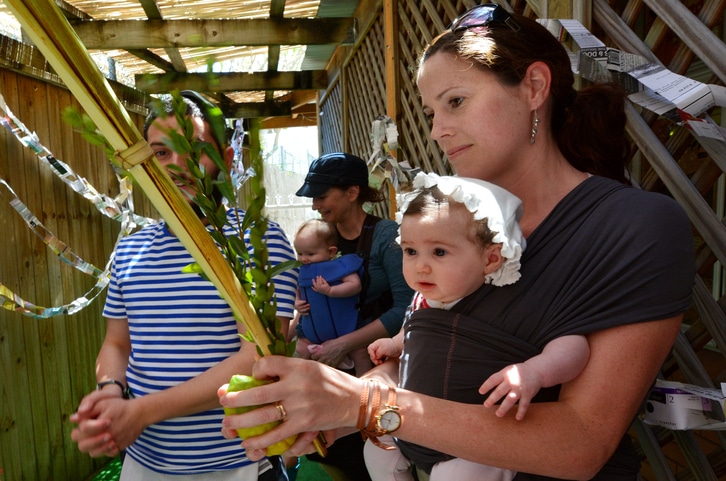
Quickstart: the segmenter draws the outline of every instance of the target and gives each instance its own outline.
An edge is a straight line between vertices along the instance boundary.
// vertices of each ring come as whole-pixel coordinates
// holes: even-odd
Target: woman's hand
[[[324,342],[319,346],[322,346],[310,355],[312,359],[329,366],[336,367],[341,364],[350,351],[345,341],[341,338],[335,338]]]
[[[302,314],[306,314],[309,313],[310,309],[310,305],[306,300],[300,299],[296,299],[294,305],[295,310]]]
[[[247,439],[241,442],[251,460],[264,456],[266,447],[295,434],[300,436],[287,452],[293,455],[300,455],[315,452],[312,442],[321,430],[329,445],[342,434],[350,433],[351,429],[333,430],[342,427],[355,427],[357,420],[359,403],[364,381],[317,362],[279,356],[265,356],[254,365],[253,376],[259,379],[279,379],[276,382],[242,391],[227,393],[226,385],[219,388],[220,404],[224,407],[267,405],[246,413],[225,416],[222,426],[222,432],[225,437],[232,438],[236,436],[235,429],[252,427],[280,419],[280,411],[274,403],[282,404],[286,417],[282,423],[267,433]]]

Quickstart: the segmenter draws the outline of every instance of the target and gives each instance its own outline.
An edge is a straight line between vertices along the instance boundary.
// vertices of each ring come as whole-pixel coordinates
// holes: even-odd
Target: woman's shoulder
[[[624,185],[614,180],[602,178],[593,178],[595,186],[592,190],[603,192],[599,202],[599,208],[616,211],[621,218],[625,219],[630,218],[634,220],[639,219],[653,221],[660,219],[667,221],[687,221],[687,216],[682,206],[673,198],[663,193],[648,191],[632,186]]]
[[[573,199],[579,202],[580,211],[576,213],[576,217],[580,217],[583,227],[577,231],[592,243],[595,239],[606,240],[624,249],[628,246],[659,246],[650,255],[657,256],[659,252],[670,252],[666,255],[672,255],[676,252],[686,252],[692,250],[692,233],[690,221],[683,207],[673,198],[665,194],[643,190],[637,187],[624,185],[612,180],[602,178],[594,179],[583,199]],[[571,215],[563,214],[566,219],[578,223]]]
[[[372,241],[373,245],[385,250],[396,250],[401,248],[397,240],[399,236],[399,226],[397,222],[389,219],[380,219],[376,225],[375,228]]]
[[[381,218],[375,225],[374,234],[377,235],[384,235],[388,236],[394,234],[394,237],[397,236],[399,224],[393,220]]]

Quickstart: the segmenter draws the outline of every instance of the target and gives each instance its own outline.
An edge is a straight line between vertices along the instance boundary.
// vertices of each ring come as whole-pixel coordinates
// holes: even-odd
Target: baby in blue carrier
[[[315,359],[315,354],[324,342],[354,331],[357,327],[359,295],[362,286],[361,279],[364,260],[356,254],[338,255],[337,240],[338,235],[334,226],[320,219],[305,221],[298,229],[294,241],[297,258],[301,263],[295,308],[299,315],[295,331],[298,337],[296,351],[298,356],[307,359]],[[371,369],[372,364],[365,348],[361,348],[351,352],[348,357],[338,368],[346,370],[355,370],[357,376]]]

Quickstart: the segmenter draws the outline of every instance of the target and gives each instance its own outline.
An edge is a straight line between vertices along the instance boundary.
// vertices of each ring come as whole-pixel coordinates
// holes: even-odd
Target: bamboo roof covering
[[[186,88],[204,91],[230,110],[247,108],[245,116],[256,117],[295,115],[293,111],[315,101],[315,90],[326,87],[324,70],[306,70],[304,63],[306,59],[323,69],[335,47],[354,35],[352,14],[359,0],[264,0],[242,1],[210,0],[102,0],[55,0],[107,78],[152,94]],[[4,4],[0,2],[0,34],[28,43],[19,24]],[[207,72],[230,76],[229,80],[215,90],[203,76]],[[140,82],[140,75],[153,75]]]

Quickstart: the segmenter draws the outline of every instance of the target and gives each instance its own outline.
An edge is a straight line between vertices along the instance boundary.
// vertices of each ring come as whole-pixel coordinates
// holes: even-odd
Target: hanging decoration
[[[370,183],[373,188],[380,189],[386,181],[390,181],[390,218],[394,217],[396,210],[396,194],[400,192],[404,186],[410,183],[415,175],[407,161],[398,162],[394,154],[398,146],[398,131],[395,123],[388,115],[379,115],[372,123],[370,138],[371,140],[372,153],[367,162],[370,174]]]
[[[6,129],[12,133],[21,144],[35,152],[38,157],[52,172],[77,193],[94,204],[97,210],[104,215],[119,222],[127,222],[132,223],[134,227],[156,222],[156,220],[136,215],[133,211],[133,201],[131,184],[128,177],[119,177],[119,195],[113,198],[99,192],[84,178],[79,176],[66,164],[58,159],[44,146],[40,142],[36,133],[29,130],[8,108],[2,95],[0,93],[0,109],[5,115],[0,118],[0,122]]]
[[[100,193],[85,179],[76,175],[69,166],[53,156],[49,150],[41,144],[36,133],[30,131],[10,110],[0,93],[0,109],[5,115],[0,118],[0,122],[23,146],[32,150],[46,167],[50,168],[53,173],[77,193],[94,204],[97,210],[106,216],[121,223],[121,227],[116,243],[123,237],[129,234],[137,227],[157,221],[133,214],[132,207],[131,185],[128,177],[119,177],[119,186],[120,194],[114,199]],[[113,257],[113,253],[103,270],[83,260],[49,230],[40,221],[18,197],[5,179],[0,178],[0,183],[9,193],[11,197],[10,204],[23,219],[28,226],[48,247],[60,259],[80,271],[97,279],[95,285],[82,296],[64,305],[51,307],[43,307],[22,299],[0,281],[0,303],[3,308],[34,318],[47,318],[64,314],[74,314],[89,305],[106,287],[110,278],[110,267]]]
[[[54,307],[42,307],[24,300],[0,282],[0,303],[3,308],[17,312],[29,317],[40,318],[47,318],[63,314],[74,314],[87,306],[105,289],[110,279],[110,267],[113,256],[109,260],[103,272],[92,264],[85,261],[73,252],[39,221],[37,217],[25,206],[5,180],[0,177],[0,185],[5,187],[12,197],[10,204],[18,212],[29,227],[60,259],[80,271],[97,279],[95,285],[82,296],[65,305]],[[121,232],[119,239],[126,233]]]

